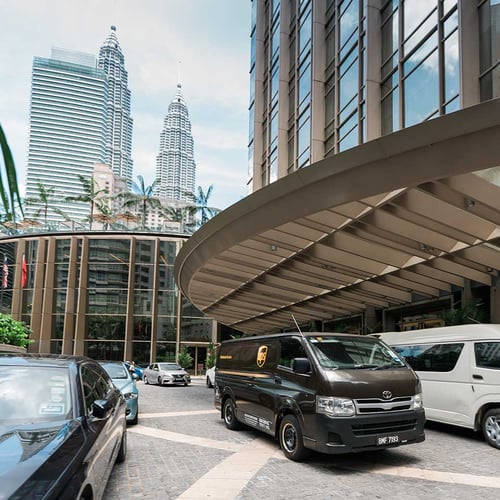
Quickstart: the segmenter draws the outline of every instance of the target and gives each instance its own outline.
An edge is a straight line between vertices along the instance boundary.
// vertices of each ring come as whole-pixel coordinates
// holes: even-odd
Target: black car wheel
[[[148,379],[147,378],[145,374],[143,377],[144,384],[148,385],[149,383]]]
[[[500,408],[493,408],[486,412],[483,419],[482,426],[483,434],[488,444],[496,448],[500,449]]]
[[[279,433],[279,439],[280,445],[286,458],[295,461],[300,461],[304,459],[307,454],[307,450],[304,446],[303,441],[303,437],[299,422],[294,415],[286,415],[281,422]]]
[[[159,385],[162,385],[162,381],[161,377],[158,377],[157,381]]]
[[[127,453],[127,432],[125,431],[122,436],[120,447],[116,460],[117,464],[125,461]]]
[[[136,425],[138,422],[138,416],[139,408],[137,405],[137,411],[134,419],[128,422],[128,424],[132,425]]]
[[[206,380],[206,384],[208,388],[213,388],[213,386],[211,382],[209,377],[207,375]]]
[[[223,408],[223,416],[226,427],[231,430],[237,430],[241,428],[240,424],[236,418],[236,412],[234,403],[232,399],[229,398],[225,400]]]

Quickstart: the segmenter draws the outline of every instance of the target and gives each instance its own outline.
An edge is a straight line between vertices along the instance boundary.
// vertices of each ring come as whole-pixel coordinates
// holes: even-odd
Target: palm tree
[[[45,185],[38,181],[37,183],[38,197],[30,197],[25,199],[25,203],[28,205],[41,205],[33,214],[35,219],[38,219],[43,212],[44,225],[46,229],[48,226],[48,215],[49,209],[61,216],[66,220],[70,218],[61,210],[56,207],[52,206],[53,200],[57,198],[54,187],[45,187]]]
[[[133,182],[132,185],[133,192],[123,192],[118,194],[117,196],[123,199],[123,207],[135,209],[139,208],[141,219],[141,227],[144,231],[146,227],[146,222],[149,208],[156,209],[161,208],[161,202],[154,194],[157,182],[156,179],[152,184],[148,186],[145,185],[144,178],[140,175],[137,176],[138,182]]]
[[[209,220],[220,212],[220,209],[213,207],[209,206],[208,202],[213,190],[213,185],[210,185],[205,194],[201,186],[198,186],[197,190],[197,194],[188,192],[184,193],[192,202],[194,205],[191,207],[189,207],[189,211],[195,218],[199,213],[200,217],[196,226],[200,227],[205,224]]]
[[[94,211],[96,203],[99,199],[104,197],[104,195],[108,194],[108,189],[96,189],[97,185],[93,178],[89,178],[79,174],[78,177],[82,185],[83,189],[83,193],[77,196],[66,197],[65,200],[71,202],[79,202],[90,203],[89,225],[89,229],[92,230],[92,223],[94,216]]]
[[[117,216],[109,206],[108,204],[97,201],[96,206],[99,212],[93,215],[93,220],[99,222],[103,225],[103,229],[106,230],[110,227],[113,228],[112,225],[117,221]]]
[[[5,169],[6,184],[5,186],[3,175],[0,175],[0,195],[6,220],[11,220],[16,225],[16,202],[21,214],[24,218],[24,213],[17,180],[17,174],[12,154],[1,124],[0,125],[0,146],[2,150],[3,161]]]

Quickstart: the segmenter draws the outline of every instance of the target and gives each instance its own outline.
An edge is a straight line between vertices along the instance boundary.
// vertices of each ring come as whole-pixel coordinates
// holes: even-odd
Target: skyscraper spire
[[[185,201],[190,201],[190,197],[185,193],[194,193],[195,185],[195,173],[196,167],[194,159],[194,144],[188,110],[182,91],[181,84],[178,82],[175,95],[168,107],[168,111],[164,121],[164,127],[160,135],[160,150],[156,162],[157,196],[170,198]]]
[[[110,33],[99,50],[99,68],[103,69],[108,79],[106,140],[105,149],[105,160],[111,167],[114,174],[125,179],[130,190],[132,183],[133,163],[131,155],[132,147],[132,135],[133,121],[130,114],[131,104],[131,93],[128,87],[128,74],[125,68],[125,60],[116,33],[116,27],[112,24]]]

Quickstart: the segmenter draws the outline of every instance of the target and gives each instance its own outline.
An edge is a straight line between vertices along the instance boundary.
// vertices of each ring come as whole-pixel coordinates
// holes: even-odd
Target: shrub
[[[183,347],[180,351],[177,357],[177,361],[178,363],[182,368],[186,369],[191,367],[193,362],[193,358],[189,353],[186,347]]]
[[[25,323],[18,321],[7,315],[0,313],[0,343],[17,346],[25,348],[34,341],[28,338],[31,333],[31,331]]]

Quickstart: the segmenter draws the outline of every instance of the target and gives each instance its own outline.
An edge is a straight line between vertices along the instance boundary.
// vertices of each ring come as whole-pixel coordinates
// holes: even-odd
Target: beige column
[[[133,345],[132,343],[134,327],[134,303],[135,273],[134,263],[135,263],[137,239],[133,236],[130,240],[129,264],[128,283],[128,289],[126,313],[124,347],[124,360],[133,360]]]
[[[45,262],[44,289],[42,302],[40,332],[40,337],[39,352],[44,353],[50,353],[50,342],[53,326],[54,294],[53,293],[55,274],[56,238],[50,238],[48,241],[46,262]]]
[[[64,324],[62,354],[72,354],[73,350],[73,340],[75,331],[76,298],[78,291],[78,249],[80,238],[75,236],[72,236],[71,241],[69,259],[66,298]]]
[[[86,236],[82,236],[81,247],[80,266],[79,291],[77,300],[74,343],[73,350],[73,354],[78,355],[83,355],[85,352],[85,344],[87,323],[86,318],[86,312],[88,308],[88,285],[89,251],[89,238]]]
[[[32,331],[32,336],[30,337],[36,341],[30,348],[30,352],[42,352],[40,344],[43,304],[43,299],[45,292],[44,281],[46,266],[48,242],[46,238],[40,238],[38,241],[37,250],[34,265],[35,265],[31,309],[31,320],[30,327]]]

